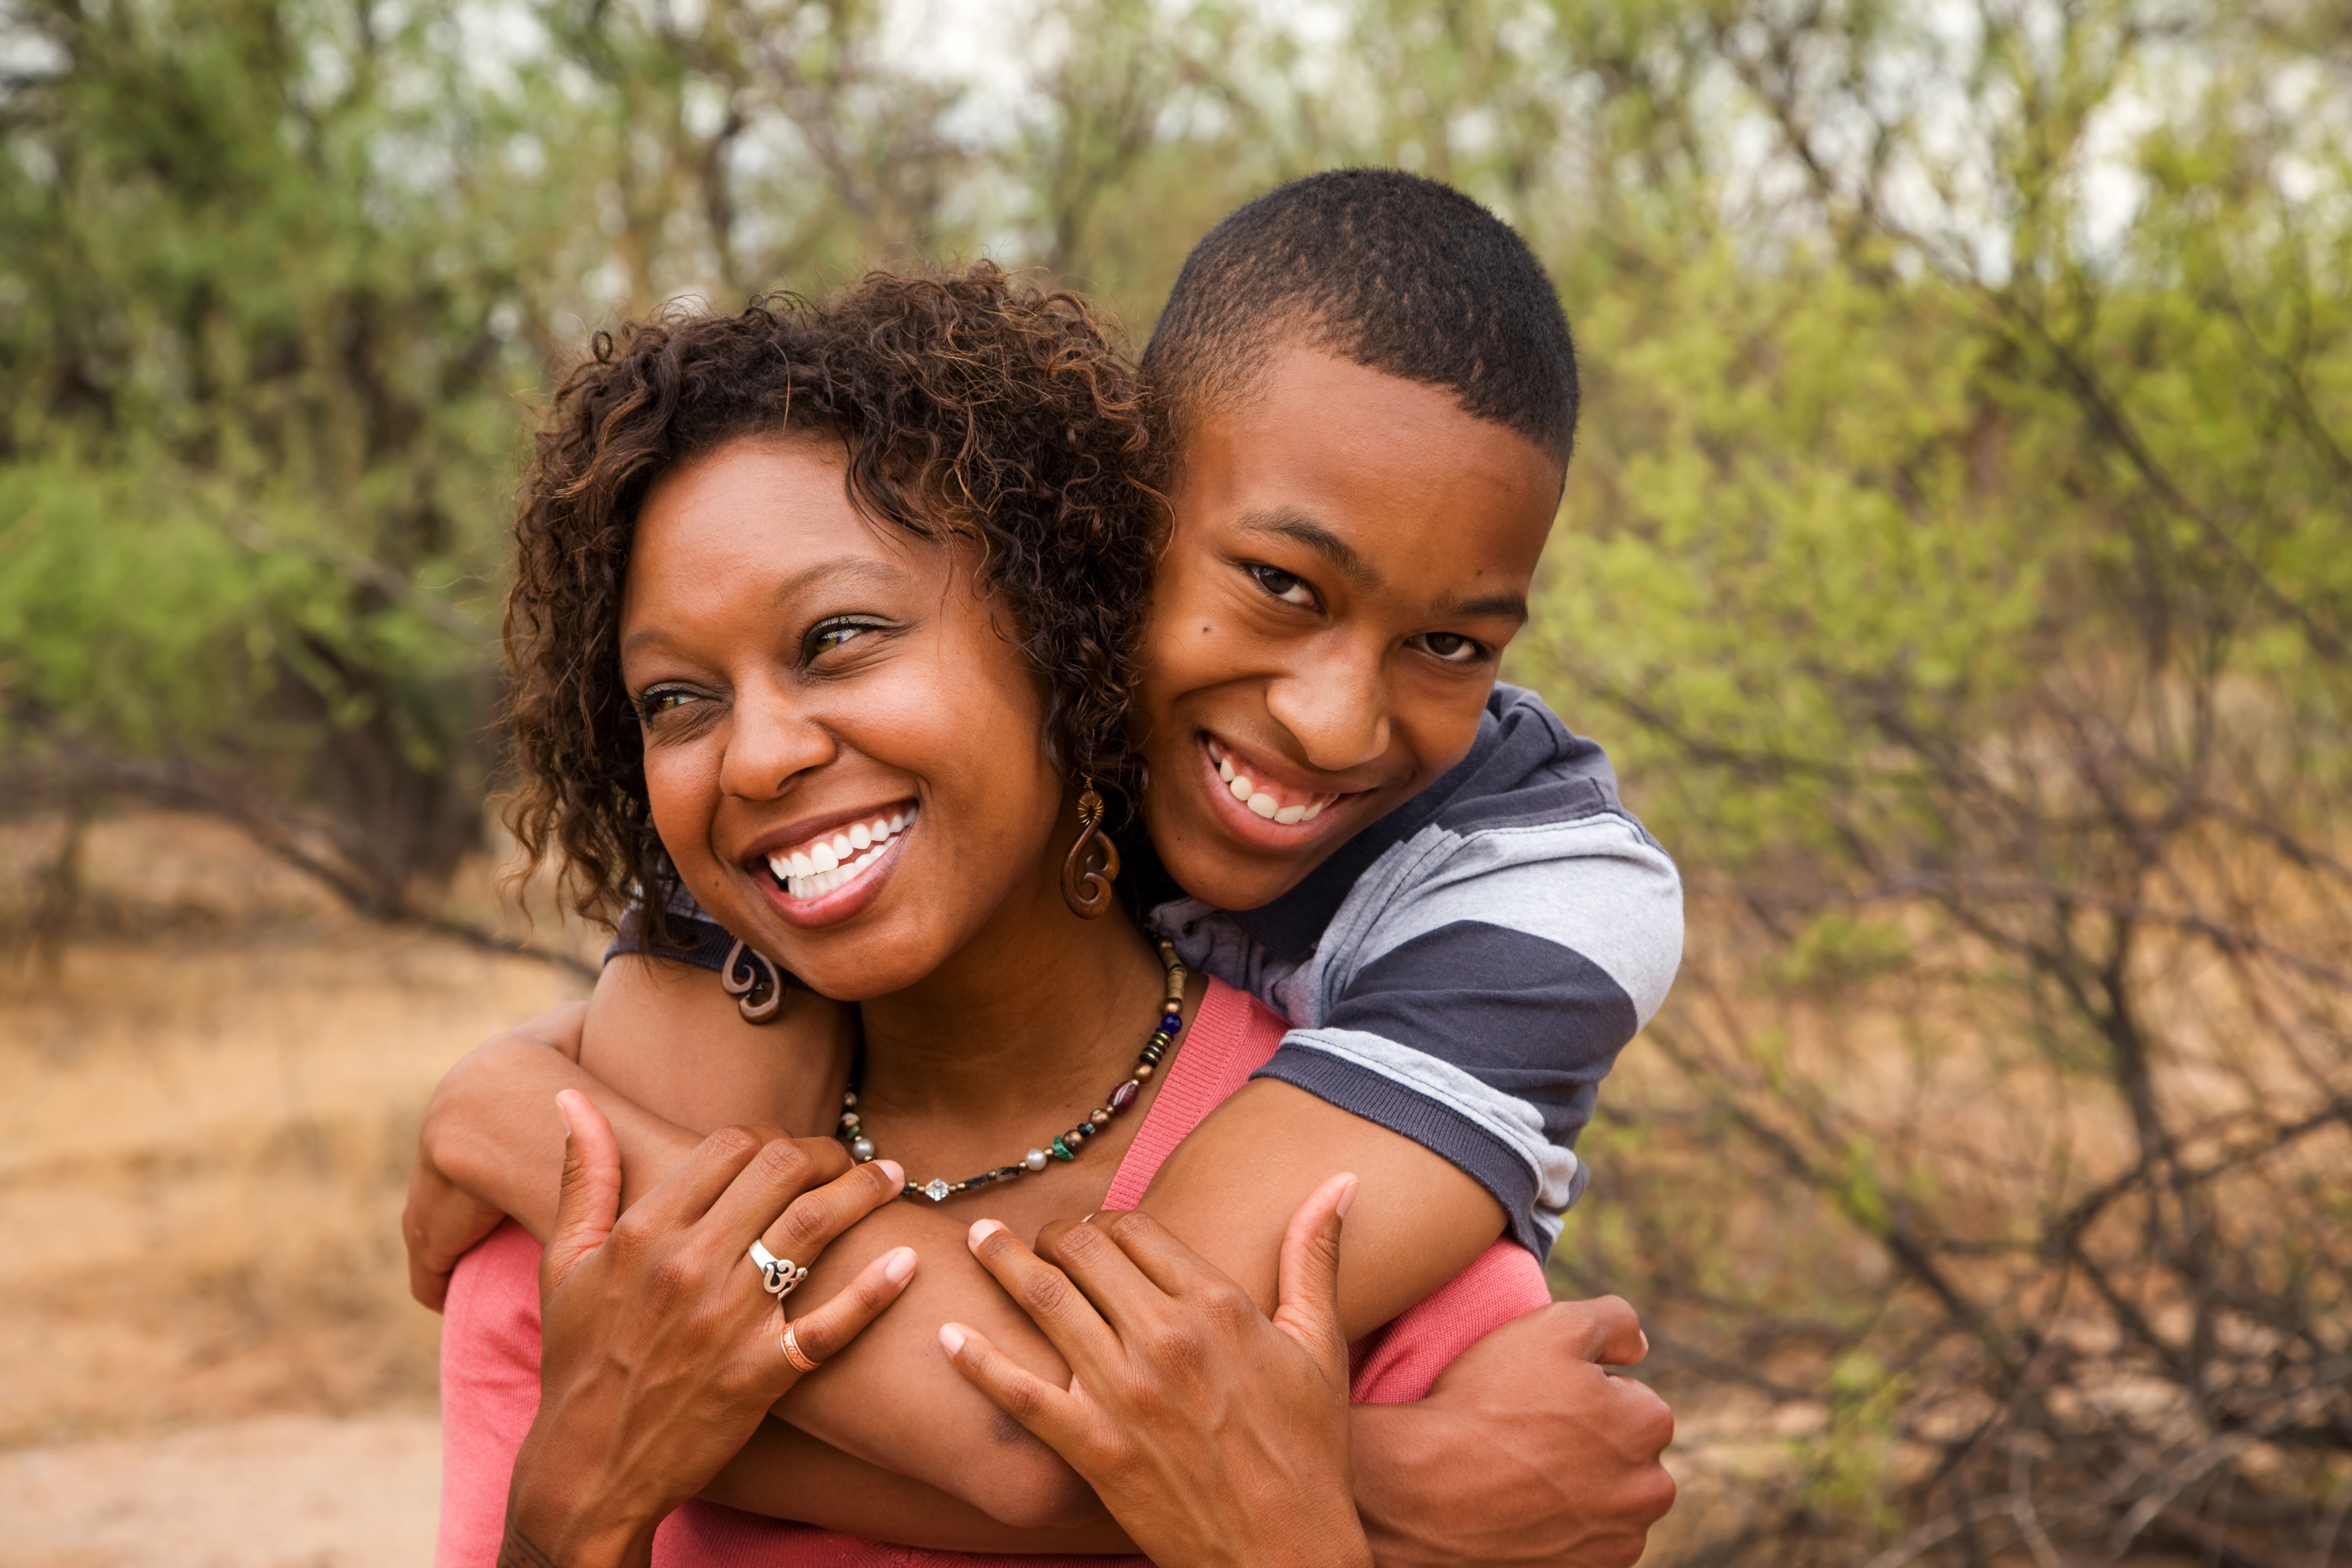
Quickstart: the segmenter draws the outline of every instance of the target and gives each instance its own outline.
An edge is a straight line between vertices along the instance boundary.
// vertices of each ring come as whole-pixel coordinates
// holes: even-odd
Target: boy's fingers
[[[1083,1431],[1084,1416],[1073,1394],[1044,1381],[999,1352],[983,1335],[959,1323],[944,1323],[940,1331],[941,1346],[958,1371],[996,1405],[1066,1459],[1075,1452]]]
[[[790,1321],[793,1343],[807,1359],[819,1364],[844,1348],[900,1295],[916,1268],[917,1256],[911,1247],[899,1247],[875,1259],[847,1286],[822,1306]]]
[[[601,1246],[612,1231],[619,1211],[622,1172],[616,1141],[604,1114],[584,1096],[568,1089],[556,1097],[568,1130],[556,1220],[542,1258],[541,1274],[542,1295],[552,1291],[565,1280],[583,1258]]]
[[[1118,1341],[1108,1324],[1079,1289],[1060,1270],[1042,1261],[1002,1224],[991,1218],[971,1226],[967,1243],[979,1261],[1047,1337],[1075,1372],[1098,1373],[1121,1359]]]
[[[903,1170],[893,1162],[879,1160],[850,1168],[792,1199],[780,1215],[767,1210],[769,1222],[756,1233],[773,1254],[806,1264],[858,1220],[898,1198],[905,1186]]]
[[[1278,1301],[1272,1321],[1307,1351],[1338,1386],[1347,1386],[1349,1352],[1337,1306],[1339,1243],[1342,1220],[1356,1194],[1359,1183],[1353,1173],[1333,1176],[1307,1196],[1290,1219],[1280,1247],[1277,1287]]]
[[[1559,1303],[1548,1310],[1563,1322],[1564,1343],[1584,1360],[1609,1366],[1632,1365],[1644,1359],[1650,1347],[1635,1310],[1622,1299],[1613,1295],[1591,1300]]]

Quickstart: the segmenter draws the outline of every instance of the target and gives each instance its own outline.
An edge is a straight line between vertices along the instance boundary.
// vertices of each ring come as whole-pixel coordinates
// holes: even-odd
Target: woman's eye
[[[641,721],[649,724],[697,700],[697,694],[688,689],[670,687],[658,687],[647,690],[638,697],[636,704]]]
[[[1265,590],[1279,601],[1307,608],[1317,608],[1317,600],[1311,588],[1301,579],[1291,574],[1266,565],[1251,565],[1248,570]]]
[[[1457,664],[1468,664],[1481,661],[1486,653],[1484,645],[1469,637],[1456,634],[1431,633],[1423,635],[1415,639],[1423,648],[1443,662]]]
[[[803,640],[803,658],[812,661],[845,646],[861,637],[885,629],[874,621],[839,619],[824,622],[812,628]]]

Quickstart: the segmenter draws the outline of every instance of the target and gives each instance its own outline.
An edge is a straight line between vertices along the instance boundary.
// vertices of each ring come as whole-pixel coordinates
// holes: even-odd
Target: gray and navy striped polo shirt
[[[1431,1148],[1479,1181],[1507,1210],[1513,1237],[1544,1259],[1589,1177],[1573,1149],[1618,1054],[1663,1004],[1681,960],[1682,890],[1675,864],[1618,799],[1613,770],[1597,743],[1572,734],[1533,692],[1497,684],[1466,758],[1427,789],[1349,841],[1288,894],[1260,909],[1234,914],[1181,897],[1153,906],[1148,920],[1190,963],[1256,995],[1295,1025],[1260,1076],[1291,1084]]]

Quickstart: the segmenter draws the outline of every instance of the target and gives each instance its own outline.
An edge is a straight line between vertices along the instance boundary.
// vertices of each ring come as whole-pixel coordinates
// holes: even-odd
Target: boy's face
[[[1181,455],[1171,542],[1158,574],[1145,635],[1138,727],[1150,773],[1144,819],[1169,870],[1188,892],[1221,909],[1255,909],[1290,889],[1340,844],[1452,768],[1470,748],[1502,647],[1525,622],[1528,590],[1558,503],[1561,469],[1553,454],[1506,426],[1465,414],[1450,391],[1397,378],[1308,346],[1277,347],[1263,397],[1235,409],[1202,409]]]

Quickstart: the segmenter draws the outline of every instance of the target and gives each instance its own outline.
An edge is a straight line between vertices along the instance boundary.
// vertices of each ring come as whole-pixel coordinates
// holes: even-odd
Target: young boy
[[[1150,917],[1192,964],[1262,996],[1297,1026],[1257,1079],[1211,1114],[1163,1165],[1142,1205],[1271,1309],[1278,1238],[1300,1199],[1336,1169],[1361,1178],[1342,1259],[1340,1313],[1351,1336],[1384,1322],[1466,1266],[1501,1233],[1544,1257],[1586,1179],[1572,1148],[1616,1054],[1661,1004],[1680,956],[1680,889],[1672,863],[1618,802],[1607,761],[1528,693],[1495,684],[1498,653],[1525,620],[1527,594],[1561,491],[1579,397],[1572,343],[1549,279],[1517,235],[1457,192],[1391,171],[1314,175],[1253,202],[1224,220],[1190,257],[1144,360],[1174,442],[1173,522],[1142,647],[1138,742],[1150,771],[1128,875],[1146,880]],[[659,1104],[625,1080],[610,1087],[689,1126],[742,1119],[743,1062],[774,1056],[709,980],[730,940],[703,921],[694,961],[625,958],[609,964],[589,1014],[582,1065],[598,1070],[597,1036],[657,1026],[712,1064],[703,1105]],[[420,1295],[430,1300],[481,1218],[447,1221],[445,1179],[425,1161],[410,1232]],[[1517,1411],[1569,1415],[1531,1389]],[[820,1102],[803,1127],[830,1124]]]

